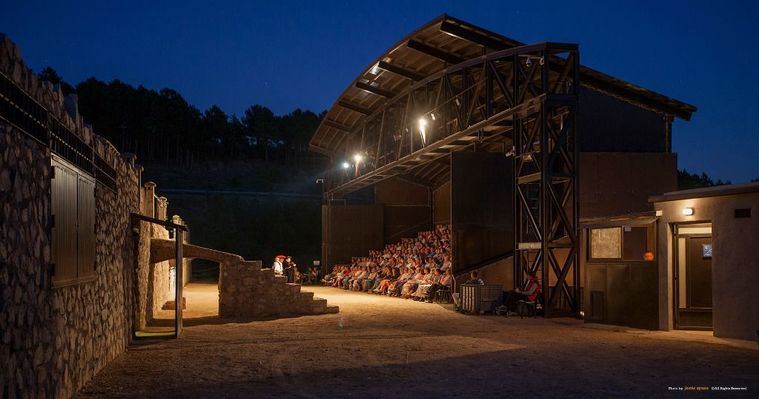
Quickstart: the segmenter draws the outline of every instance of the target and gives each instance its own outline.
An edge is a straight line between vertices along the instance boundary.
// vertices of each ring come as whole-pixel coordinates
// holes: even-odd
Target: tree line
[[[73,86],[64,81],[53,68],[47,67],[38,74],[41,79],[60,85],[64,94],[77,93],[79,103],[79,111],[87,123],[91,124],[97,133],[112,142],[120,151],[135,153],[143,164],[157,163],[177,165],[187,167],[202,161],[264,160],[300,166],[307,160],[309,165],[321,165],[322,161],[313,162],[320,156],[308,152],[308,142],[327,111],[317,114],[311,111],[298,109],[284,115],[276,115],[264,105],[253,105],[246,109],[242,116],[229,115],[216,104],[202,112],[187,102],[177,90],[166,88],[157,91],[140,86],[135,87],[117,80],[107,83],[92,77]],[[678,187],[684,189],[730,184],[730,181],[714,180],[705,173],[691,173],[684,169],[678,171]]]
[[[86,123],[91,124],[96,132],[110,141],[121,151],[135,153],[142,164],[174,164],[190,168],[194,163],[206,161],[262,160],[300,165],[305,161],[312,166],[317,155],[308,152],[308,142],[327,111],[317,114],[311,111],[298,109],[284,115],[276,115],[268,108],[262,105],[252,105],[240,116],[228,114],[215,104],[203,112],[188,103],[177,90],[166,88],[157,91],[140,86],[136,87],[117,80],[106,83],[95,78],[89,78],[74,86],[65,82],[54,69],[47,67],[39,73],[40,78],[60,85],[65,95],[76,93],[78,97],[79,111]]]
[[[681,170],[678,170],[678,189],[682,190],[687,189],[716,186],[732,184],[729,180],[723,181],[719,179],[715,181],[706,174],[702,172],[701,174],[688,172],[685,168]]]

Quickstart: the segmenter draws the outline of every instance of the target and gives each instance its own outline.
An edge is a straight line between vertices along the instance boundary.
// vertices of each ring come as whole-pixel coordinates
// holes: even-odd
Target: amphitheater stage
[[[309,398],[332,397],[392,398],[401,397],[534,397],[536,392],[552,392],[561,397],[638,397],[667,395],[669,387],[700,386],[748,387],[749,391],[759,390],[759,353],[754,342],[719,339],[707,332],[649,331],[585,324],[573,319],[530,319],[462,315],[443,306],[324,287],[303,287],[339,306],[341,313],[263,321],[188,324],[181,338],[134,346],[95,377],[81,392],[80,397],[298,397]]]

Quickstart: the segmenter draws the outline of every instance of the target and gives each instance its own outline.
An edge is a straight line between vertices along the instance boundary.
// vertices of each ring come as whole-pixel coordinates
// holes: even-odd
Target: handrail
[[[163,220],[151,217],[136,213],[130,213],[130,218],[138,220],[160,225],[171,228],[177,229],[183,231],[188,231],[188,228],[186,226],[174,223],[167,220]]]

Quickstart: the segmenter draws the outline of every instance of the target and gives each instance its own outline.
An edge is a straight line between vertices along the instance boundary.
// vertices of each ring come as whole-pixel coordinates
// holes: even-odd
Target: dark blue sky
[[[36,71],[50,64],[69,82],[76,83],[92,75],[103,80],[119,79],[152,88],[174,87],[201,110],[215,103],[230,113],[240,114],[248,105],[259,103],[284,114],[298,107],[318,111],[328,108],[345,87],[371,60],[410,32],[443,12],[524,42],[555,41],[580,43],[582,63],[620,78],[697,106],[692,122],[677,120],[674,126],[674,149],[679,155],[679,165],[693,171],[705,171],[716,178],[742,182],[759,177],[759,27],[759,6],[755,1],[685,2],[636,1],[615,4],[611,2],[467,1],[332,1],[314,2],[266,1],[218,1],[224,6],[210,6],[210,1],[148,1],[37,2],[9,0],[0,13],[0,29],[18,43],[28,64]]]

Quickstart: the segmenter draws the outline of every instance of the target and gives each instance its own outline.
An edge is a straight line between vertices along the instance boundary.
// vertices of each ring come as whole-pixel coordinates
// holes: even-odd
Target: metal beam
[[[545,96],[540,96],[535,98],[528,100],[514,108],[507,109],[495,114],[489,118],[472,125],[465,129],[449,135],[397,160],[379,167],[365,174],[331,189],[328,194],[334,195],[336,193],[355,191],[360,188],[366,187],[375,181],[367,182],[379,176],[383,179],[391,176],[386,176],[390,170],[394,169],[401,165],[415,165],[432,161],[441,157],[448,156],[448,153],[435,153],[434,151],[468,136],[476,135],[479,130],[513,116],[522,109],[529,109],[538,104],[542,104],[544,100]],[[421,154],[435,154],[435,156],[429,159],[421,159]]]
[[[352,103],[345,100],[341,100],[338,102],[338,106],[366,115],[370,115],[372,111],[370,109],[357,104]]]
[[[366,91],[373,94],[379,95],[386,98],[392,98],[396,95],[394,92],[376,87],[364,82],[356,82],[355,87]]]
[[[406,42],[407,47],[441,60],[450,64],[458,64],[464,61],[464,59],[458,56],[437,48],[412,39],[410,39]]]
[[[441,23],[440,30],[445,33],[458,38],[496,50],[506,49],[512,47],[497,39],[463,27],[448,20],[445,20]]]
[[[401,76],[405,77],[414,81],[419,81],[423,79],[422,75],[418,73],[390,63],[384,61],[380,61],[377,65],[378,68]]]
[[[327,119],[326,118],[323,122],[324,125],[330,127],[349,133],[352,132],[352,128],[348,126],[346,126],[338,122]]]

